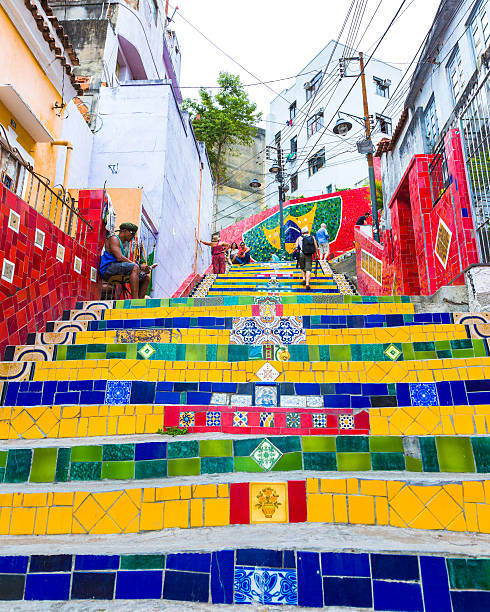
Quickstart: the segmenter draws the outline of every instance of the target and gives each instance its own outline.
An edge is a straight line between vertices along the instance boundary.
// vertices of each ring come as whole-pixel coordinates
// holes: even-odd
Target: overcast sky
[[[214,47],[180,17],[179,13],[259,79],[266,81],[295,75],[332,39],[337,38],[351,0],[249,0],[245,3],[234,0],[179,0],[179,7],[172,26],[176,31],[182,54],[181,83],[184,97],[195,97],[198,89],[187,89],[188,86],[214,86],[220,69],[238,74],[246,85],[257,81]],[[424,37],[431,24],[440,0],[406,0],[406,10],[391,28],[375,55],[379,59],[394,64],[404,71]],[[382,34],[398,9],[402,0],[383,0],[360,45],[360,50],[367,52]],[[266,118],[270,101],[276,94],[262,84],[247,88],[250,97]],[[380,0],[368,0],[367,7],[357,38],[359,40]],[[269,84],[276,93],[292,85],[292,79]],[[340,42],[345,42],[346,30]]]

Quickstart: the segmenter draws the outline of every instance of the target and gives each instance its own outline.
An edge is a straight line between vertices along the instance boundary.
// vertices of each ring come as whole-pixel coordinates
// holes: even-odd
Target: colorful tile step
[[[379,611],[460,612],[490,609],[490,558],[462,558],[454,556],[348,552],[243,548],[204,552],[126,554],[116,555],[59,555],[0,556],[0,601],[77,601],[82,599],[103,600],[162,600],[215,604],[247,604],[280,605],[337,609],[344,607]]]
[[[4,361],[30,361],[34,359],[49,361],[87,360],[96,359],[132,359],[186,361],[214,361],[235,362],[252,360],[277,359],[293,362],[365,361],[397,361],[454,358],[486,357],[490,354],[487,340],[471,338],[431,342],[337,345],[311,345],[301,344],[281,345],[267,344],[257,345],[253,343],[254,335],[248,335],[250,345],[226,344],[197,344],[144,342],[125,344],[84,344],[52,346],[52,351],[41,345],[10,346],[6,348]],[[293,337],[293,330],[287,330],[283,337],[287,340]]]
[[[390,471],[468,473],[490,473],[490,437],[396,437],[358,436],[316,437],[292,436],[241,439],[237,440],[216,439],[164,442],[146,442],[65,447],[24,448],[0,450],[0,483],[37,483],[102,480],[109,479],[133,480],[223,473],[309,470],[322,471]]]
[[[187,484],[178,486],[100,489],[100,483],[90,482],[91,490],[19,492],[0,494],[0,535],[46,535],[138,533],[176,528],[186,529],[190,528],[256,524],[319,523],[384,526],[452,532],[490,533],[490,480],[447,480],[443,483],[419,478],[413,482],[406,477],[402,479],[340,478],[336,477],[299,479],[286,481],[242,482],[215,484]]]

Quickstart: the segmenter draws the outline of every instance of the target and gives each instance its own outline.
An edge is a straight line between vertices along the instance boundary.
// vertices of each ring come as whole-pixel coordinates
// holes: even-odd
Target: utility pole
[[[278,163],[280,167],[279,177],[278,175],[279,183],[278,191],[279,197],[279,207],[280,239],[281,260],[285,260],[285,242],[284,219],[284,205],[285,195],[283,182],[284,178],[283,174],[282,151],[279,144],[277,148]]]
[[[373,237],[378,243],[380,239],[379,232],[379,225],[377,205],[376,188],[374,169],[373,152],[367,153],[368,171],[372,213],[373,233]],[[371,142],[371,128],[368,104],[365,74],[363,53],[360,51],[359,56],[361,83],[362,89],[365,130],[366,140]]]

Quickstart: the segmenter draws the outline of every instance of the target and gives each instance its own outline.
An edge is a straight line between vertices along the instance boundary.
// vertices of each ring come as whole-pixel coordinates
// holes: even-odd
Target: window
[[[457,101],[463,89],[463,70],[461,57],[458,46],[456,47],[450,60],[447,65],[447,73],[453,95],[454,102]]]
[[[23,166],[16,157],[14,157],[10,151],[2,146],[0,141],[0,181],[10,190],[18,195],[22,194],[23,183],[24,185],[25,170]]]
[[[297,152],[297,136],[294,136],[290,141],[290,153],[291,155],[295,155]]]
[[[323,125],[323,110],[322,112],[318,112],[310,118],[307,122],[307,133],[308,137],[309,137],[318,131]]]
[[[281,144],[281,131],[280,131],[275,134],[275,143],[276,147],[279,147]]]
[[[289,109],[289,116],[290,120],[294,119],[296,115],[297,106],[295,100],[290,106]]]
[[[296,173],[292,175],[290,180],[291,192],[293,192],[297,190],[298,188],[298,173]]]
[[[476,58],[478,60],[489,44],[490,40],[490,31],[487,12],[482,1],[478,6],[470,20],[469,28]]]
[[[386,135],[391,136],[392,130],[392,123],[390,118],[379,114],[376,114],[376,123],[377,127],[379,127],[381,133]]]
[[[158,15],[158,5],[157,0],[152,0],[152,4],[151,4],[153,15],[154,20],[155,24],[157,23]]]
[[[380,260],[370,253],[364,250],[361,250],[361,269],[376,282],[382,286],[382,261]]]
[[[328,193],[333,193],[333,184],[329,184],[326,188],[326,189],[325,193],[330,194]]]
[[[308,160],[308,172],[309,176],[316,174],[325,164],[325,150],[326,149],[322,148],[314,155]]]
[[[424,119],[427,142],[430,149],[432,149],[437,141],[439,136],[437,116],[436,112],[436,108],[434,96],[432,96],[425,110],[424,115]]]
[[[386,98],[389,98],[389,86],[391,85],[391,81],[388,79],[383,79],[379,77],[373,77],[375,83],[376,89],[376,94]]]
[[[305,83],[304,87],[306,91],[306,100],[309,101],[319,88],[322,80],[322,70],[315,75],[311,81]]]

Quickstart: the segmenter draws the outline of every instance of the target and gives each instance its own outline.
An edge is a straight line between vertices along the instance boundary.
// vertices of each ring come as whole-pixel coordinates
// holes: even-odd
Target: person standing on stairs
[[[154,266],[143,265],[139,265],[127,257],[129,243],[134,239],[139,227],[132,223],[122,223],[117,231],[119,235],[113,234],[106,239],[104,248],[102,252],[99,270],[101,276],[103,280],[108,281],[115,276],[129,277],[128,281],[130,286],[132,298],[137,298],[141,299],[145,298],[148,288],[150,280],[149,273]]]
[[[306,226],[302,228],[302,233],[296,242],[295,247],[300,250],[299,257],[299,262],[303,278],[302,285],[303,283],[306,287],[307,292],[311,290],[310,283],[312,269],[313,255],[316,253],[318,257],[318,245],[315,238],[310,235],[308,227]]]
[[[322,222],[320,229],[316,233],[316,239],[318,244],[319,252],[319,260],[327,260],[329,253],[329,236],[326,229],[326,224]]]
[[[220,235],[221,234],[217,233],[212,236],[212,241],[208,242],[201,240],[199,240],[200,243],[211,247],[212,258],[213,274],[217,274],[217,275],[226,273],[226,258],[225,256],[226,252],[230,247],[229,243],[220,242]]]

